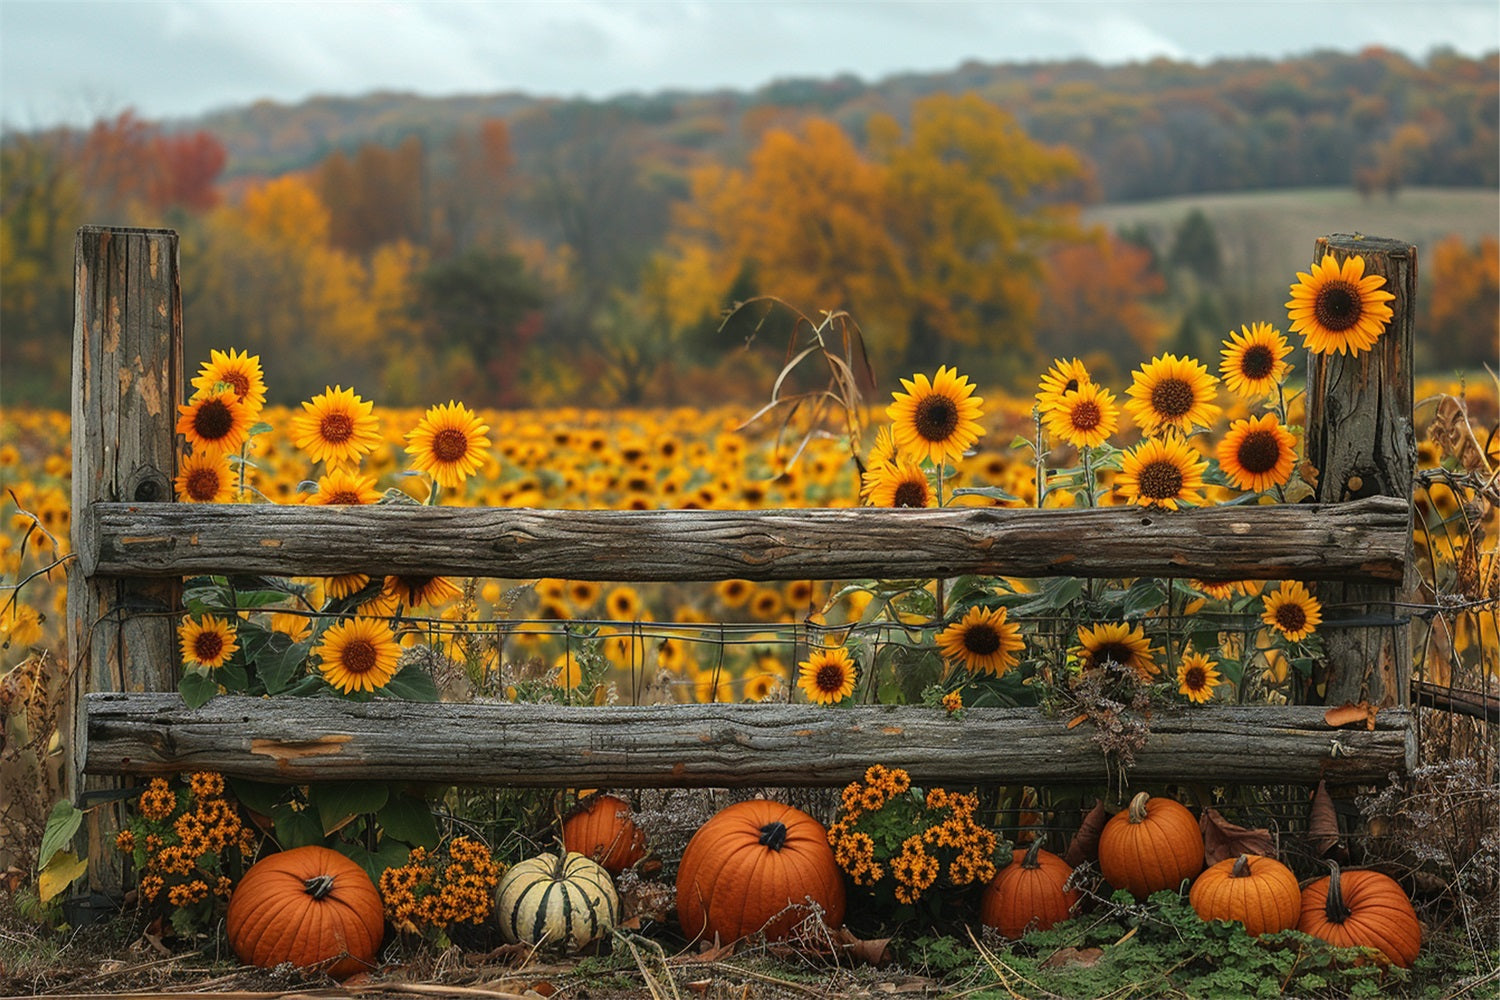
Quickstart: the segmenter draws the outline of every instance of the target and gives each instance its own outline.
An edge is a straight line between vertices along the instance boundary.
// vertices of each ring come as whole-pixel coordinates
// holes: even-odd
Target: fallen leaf
[[[834,934],[835,943],[848,954],[860,962],[878,967],[891,961],[889,946],[891,938],[861,939],[844,927],[840,927]]]
[[[1068,966],[1093,967],[1102,959],[1104,953],[1101,948],[1095,947],[1080,949],[1073,947],[1066,947],[1054,953],[1041,963],[1041,968],[1056,968]]]
[[[1328,709],[1325,713],[1325,721],[1327,725],[1336,728],[1358,722],[1363,722],[1368,730],[1374,730],[1378,708],[1367,702],[1347,703],[1341,706]]]
[[[1067,723],[1066,727],[1069,731],[1088,720],[1088,713],[1080,713],[1073,718]]]
[[[1268,829],[1260,828],[1246,828],[1228,822],[1214,808],[1205,808],[1200,818],[1200,825],[1203,835],[1206,865],[1210,866],[1228,858],[1235,858],[1242,854],[1249,854],[1270,857],[1275,856],[1275,845]]]
[[[1336,811],[1332,799],[1327,790],[1325,782],[1320,781],[1312,799],[1310,814],[1308,837],[1311,844],[1321,857],[1327,857],[1338,845],[1341,839]]]
[[[86,873],[88,865],[87,857],[80,859],[71,851],[56,851],[38,874],[37,881],[38,897],[42,903],[46,903],[61,893],[76,879]]]
[[[1087,861],[1096,861],[1098,857],[1098,845],[1099,837],[1109,817],[1102,800],[1096,800],[1096,805],[1084,818],[1079,829],[1071,839],[1064,857],[1068,864],[1075,867]]]

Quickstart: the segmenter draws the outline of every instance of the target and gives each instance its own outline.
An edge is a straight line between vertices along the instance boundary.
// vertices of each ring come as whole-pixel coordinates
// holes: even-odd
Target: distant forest
[[[65,400],[73,231],[83,222],[170,226],[182,232],[189,352],[234,345],[263,353],[274,393],[291,402],[332,383],[358,381],[383,402],[420,402],[462,393],[472,402],[506,405],[563,400],[632,403],[757,396],[779,358],[726,357],[734,332],[715,333],[723,307],[756,294],[779,295],[804,310],[848,308],[865,331],[878,370],[962,362],[982,380],[1022,385],[1048,356],[1077,353],[1120,371],[1155,348],[1209,349],[1248,307],[1223,280],[1214,228],[1204,217],[1185,219],[1170,239],[1089,229],[1078,221],[1083,206],[1214,192],[1336,187],[1387,200],[1408,187],[1500,187],[1500,53],[1474,59],[1437,51],[1422,62],[1379,49],[1287,59],[1103,66],[1083,61],[1006,65],[967,63],[950,72],[900,75],[869,84],[852,77],[786,80],[752,92],[664,93],[594,101],[537,99],[518,94],[437,99],[390,93],[231,109],[189,121],[147,122],[127,111],[87,129],[5,134],[0,182],[0,391],[7,402]],[[1445,244],[1447,285],[1425,306],[1457,345],[1446,363],[1475,365],[1494,358],[1495,241]]]

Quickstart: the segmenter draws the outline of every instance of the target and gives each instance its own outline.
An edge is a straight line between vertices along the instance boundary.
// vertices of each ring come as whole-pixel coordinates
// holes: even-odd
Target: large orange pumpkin
[[[1190,893],[1190,905],[1204,921],[1217,919],[1241,923],[1252,937],[1296,927],[1301,911],[1301,895],[1296,875],[1276,859],[1254,855],[1242,854],[1237,858],[1224,859],[1206,870],[1195,880]]]
[[[1042,849],[1043,836],[1035,836],[1027,850],[1014,850],[1011,862],[997,874],[984,891],[981,902],[981,920],[1008,938],[1019,938],[1030,926],[1044,930],[1067,918],[1080,895],[1076,889],[1066,889],[1065,885],[1073,870],[1062,858]]]
[[[1341,872],[1337,864],[1330,862],[1331,874],[1311,883],[1302,890],[1300,918],[1297,929],[1339,947],[1361,946],[1377,949],[1395,965],[1410,968],[1420,951],[1421,928],[1410,900],[1395,880],[1381,873],[1367,870]]]
[[[1134,797],[1128,807],[1111,818],[1100,833],[1099,860],[1101,872],[1112,886],[1125,889],[1141,901],[1155,891],[1178,889],[1182,881],[1193,878],[1203,869],[1205,852],[1199,825],[1187,808],[1174,800],[1141,792]]]
[[[612,795],[601,795],[594,798],[563,822],[562,833],[566,851],[579,853],[597,862],[614,876],[645,857],[644,837],[631,818],[631,809],[628,803]]]
[[[782,939],[808,915],[808,900],[820,906],[829,925],[841,925],[845,910],[845,887],[822,824],[799,809],[771,801],[753,800],[731,805],[714,816],[694,834],[683,853],[675,887],[679,922],[689,939],[732,941],[761,931],[770,940]]]
[[[302,968],[316,967],[339,979],[372,968],[384,935],[382,897],[367,874],[358,864],[336,851],[319,846],[304,846],[269,856],[251,866],[233,892],[226,915],[226,932],[232,948],[243,963],[269,968],[287,962]]]

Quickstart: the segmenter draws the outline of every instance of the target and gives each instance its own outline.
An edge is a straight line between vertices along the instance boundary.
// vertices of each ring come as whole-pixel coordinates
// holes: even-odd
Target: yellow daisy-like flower
[[[1221,470],[1236,488],[1257,493],[1289,482],[1294,466],[1296,453],[1296,442],[1293,434],[1280,424],[1275,414],[1266,414],[1261,417],[1238,420],[1233,423],[1217,447],[1217,456]]]
[[[1101,669],[1106,662],[1113,662],[1122,668],[1131,670],[1145,680],[1159,672],[1148,639],[1141,625],[1133,626],[1121,623],[1108,623],[1078,628],[1078,637],[1081,648],[1081,662],[1085,669]]]
[[[1128,503],[1176,510],[1179,506],[1201,503],[1203,498],[1199,491],[1203,485],[1202,476],[1208,465],[1198,451],[1179,437],[1147,438],[1123,456],[1121,473],[1115,478],[1114,486]]]
[[[1241,333],[1231,332],[1221,352],[1220,374],[1227,388],[1243,398],[1260,398],[1274,394],[1278,386],[1291,370],[1291,365],[1284,360],[1293,348],[1280,333],[1267,323],[1256,323],[1251,326],[1241,326]]]
[[[444,576],[386,576],[381,596],[388,603],[399,602],[409,608],[446,603],[461,596],[461,590]]]
[[[356,464],[360,458],[382,442],[377,419],[372,415],[373,403],[362,399],[353,390],[335,386],[302,403],[303,410],[290,419],[290,433],[295,446],[308,454],[313,462],[321,461],[330,467]]]
[[[320,659],[320,671],[329,685],[346,694],[358,691],[374,691],[386,685],[395,674],[400,652],[400,648],[390,626],[379,619],[353,618],[331,626],[314,652]]]
[[[178,472],[174,482],[177,497],[180,501],[199,503],[228,503],[234,499],[234,479],[227,454],[211,449],[183,456],[179,459]]]
[[[638,591],[631,587],[622,585],[614,588],[607,595],[605,601],[605,608],[610,618],[622,621],[633,621],[641,615],[642,606]]]
[[[299,642],[307,638],[311,631],[311,623],[307,617],[303,615],[284,612],[273,612],[270,617],[269,626],[271,631],[283,634],[291,638],[293,642]]]
[[[902,460],[898,463],[873,465],[863,474],[861,495],[870,505],[878,507],[932,507],[936,501],[936,496],[925,472],[919,464],[909,460]]]
[[[895,392],[886,414],[892,422],[892,432],[900,452],[916,461],[928,459],[938,466],[950,462],[956,465],[967,449],[977,441],[983,429],[976,419],[981,415],[983,399],[972,395],[974,386],[954,369],[942,365],[930,382],[924,373],[900,381],[907,392]]]
[[[1217,379],[1208,373],[1203,364],[1191,358],[1183,358],[1167,353],[1150,361],[1133,373],[1133,382],[1127,393],[1131,398],[1124,404],[1137,425],[1147,434],[1155,435],[1165,430],[1175,430],[1185,435],[1200,427],[1210,427],[1222,412],[1214,402]]]
[[[875,441],[870,450],[868,461],[868,467],[872,468],[885,464],[894,464],[899,456],[899,451],[890,425],[882,425],[877,432]]]
[[[1018,663],[1017,653],[1024,648],[1019,626],[1007,620],[1007,609],[1003,607],[988,609],[977,606],[971,608],[961,619],[943,629],[936,637],[937,648],[950,663],[960,663],[971,673],[987,673],[998,678]]]
[[[1185,695],[1192,701],[1200,704],[1213,698],[1213,688],[1222,683],[1223,679],[1216,670],[1217,663],[1205,654],[1189,651],[1184,656],[1178,668],[1177,678],[1180,693]]]
[[[215,349],[210,352],[210,361],[201,366],[200,373],[190,384],[200,393],[207,393],[222,384],[230,387],[239,401],[245,406],[252,420],[258,416],[266,401],[266,387],[259,357],[232,348],[226,353]]]
[[[1353,356],[1372,347],[1393,317],[1393,311],[1387,303],[1396,297],[1383,289],[1387,279],[1377,274],[1366,276],[1363,256],[1351,256],[1341,264],[1329,253],[1307,273],[1298,271],[1298,282],[1290,286],[1291,299],[1286,303],[1292,333],[1302,333],[1305,347],[1315,354],[1348,353]]]
[[[466,479],[480,469],[491,443],[487,435],[490,427],[465,405],[450,400],[447,404],[430,407],[415,429],[407,433],[407,451],[413,458],[413,467],[430,475],[440,486],[454,488],[461,486]]]
[[[731,579],[720,581],[715,587],[715,592],[719,599],[727,608],[740,608],[748,601],[754,590],[754,584],[749,581],[741,579]]]
[[[1100,446],[1114,433],[1118,425],[1119,410],[1114,396],[1108,389],[1093,383],[1087,383],[1065,394],[1047,410],[1045,420],[1048,432],[1079,448]]]
[[[1055,359],[1051,368],[1040,379],[1038,392],[1036,396],[1038,411],[1044,415],[1061,404],[1065,395],[1092,383],[1089,372],[1079,359],[1074,358],[1069,360]]]
[[[366,505],[376,503],[382,496],[376,488],[376,478],[341,468],[331,470],[317,480],[317,492],[307,497],[305,503],[313,505]]]
[[[767,672],[760,672],[747,677],[744,684],[744,700],[755,702],[765,701],[777,688],[779,684],[779,675]]]
[[[185,437],[196,453],[211,452],[228,453],[237,451],[247,439],[251,420],[249,412],[230,388],[198,393],[189,403],[180,406],[176,431]]]
[[[941,705],[944,710],[950,714],[956,714],[963,710],[962,691],[955,690],[944,694],[941,699]]]
[[[178,634],[182,655],[185,662],[211,670],[221,667],[229,660],[237,648],[235,627],[227,621],[219,619],[211,614],[205,614],[200,622],[189,617],[184,619],[178,630]]]
[[[363,589],[370,582],[370,577],[365,574],[354,573],[325,578],[324,585],[326,596],[332,600],[341,600],[350,596]]]
[[[1300,581],[1287,581],[1280,584],[1274,592],[1265,598],[1262,620],[1289,641],[1299,641],[1313,634],[1322,622],[1321,604]]]
[[[806,694],[809,700],[817,704],[830,705],[842,701],[853,692],[857,669],[846,649],[841,646],[814,650],[808,659],[799,664],[799,678],[798,685]]]

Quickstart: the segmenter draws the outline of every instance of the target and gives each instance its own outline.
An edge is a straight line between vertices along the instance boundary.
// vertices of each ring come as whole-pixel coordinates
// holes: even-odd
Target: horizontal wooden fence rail
[[[1019,576],[1192,577],[1211,579],[1402,580],[1410,535],[1409,504],[1398,498],[1372,497],[1352,502],[1320,505],[1223,506],[1172,512],[1129,508],[1043,510],[994,508],[754,510],[750,511],[660,510],[642,511],[382,506],[356,507],[95,503],[87,510],[79,559],[89,575],[156,577],[226,572],[303,576],[368,573],[481,576],[514,579],[547,577],[628,582],[952,577],[971,573]]]
[[[1103,783],[1108,773],[1089,724],[1068,728],[1066,720],[1044,718],[1034,709],[969,709],[958,719],[940,710],[913,706],[865,706],[842,710],[795,705],[749,704],[583,707],[493,703],[349,702],[341,699],[220,697],[190,710],[175,693],[97,693],[86,696],[88,772],[147,776],[208,768],[238,777],[285,783],[351,780],[405,780],[446,784],[547,787],[776,786],[839,785],[861,776],[873,760],[907,769],[917,782],[1008,783]],[[1390,773],[1409,771],[1416,753],[1409,710],[1379,711],[1374,730],[1330,728],[1321,707],[1204,706],[1153,713],[1145,746],[1136,753],[1131,782],[1178,781],[1195,775],[1253,783],[1385,782]]]

